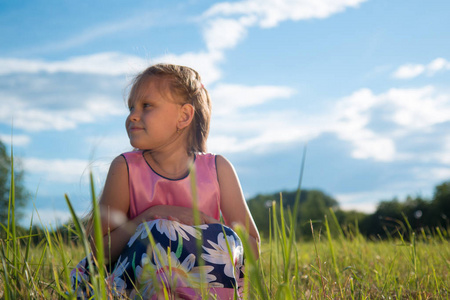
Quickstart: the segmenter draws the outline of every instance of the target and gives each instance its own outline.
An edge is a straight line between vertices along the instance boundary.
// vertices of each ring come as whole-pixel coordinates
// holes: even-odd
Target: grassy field
[[[311,221],[311,235],[308,242],[298,241],[298,236],[289,228],[296,228],[297,215],[284,211],[281,202],[272,206],[272,216],[268,221],[271,225],[270,237],[262,241],[261,258],[257,261],[253,258],[242,227],[236,229],[243,243],[244,250],[247,254],[244,299],[448,299],[450,295],[450,233],[448,229],[436,228],[432,231],[413,232],[406,221],[403,232],[386,240],[366,240],[353,226],[342,228],[336,224],[336,219],[329,221],[339,230],[332,238],[329,222],[326,218],[323,232],[316,232]],[[69,273],[81,258],[90,252],[84,228],[74,212],[68,197],[66,195],[67,204],[73,215],[74,223],[70,229],[78,238],[77,243],[63,238],[60,232],[44,229],[38,238],[39,242],[34,244],[31,228],[28,233],[18,233],[15,226],[14,189],[10,190],[10,212],[8,225],[1,225],[4,236],[0,241],[0,299],[74,299],[75,295],[71,294]],[[108,299],[108,290],[105,286],[105,274],[101,268],[91,279],[92,286],[98,299]],[[99,214],[91,177],[94,229],[96,241],[100,240]],[[100,266],[103,259],[102,253],[96,253]],[[298,198],[292,211],[297,211]]]
[[[290,235],[288,227],[281,228],[281,221],[277,220],[280,226],[275,226],[277,234],[262,242],[262,252],[260,260],[253,264],[250,258],[247,265],[249,293],[244,296],[249,299],[416,299],[448,299],[450,295],[450,247],[447,232],[443,232],[442,236],[410,235],[411,241],[406,241],[401,238],[383,241],[369,241],[357,234],[330,238],[326,231],[322,234],[314,233],[315,239],[307,242],[297,242],[289,246]],[[66,294],[70,285],[68,275],[71,269],[86,253],[82,245],[71,242],[67,244],[58,234],[44,231],[41,243],[34,245],[28,242],[28,236],[11,238],[1,241],[1,286],[0,295],[2,299],[48,299],[73,298],[73,295]],[[100,280],[103,275],[97,274],[97,289],[102,290]]]

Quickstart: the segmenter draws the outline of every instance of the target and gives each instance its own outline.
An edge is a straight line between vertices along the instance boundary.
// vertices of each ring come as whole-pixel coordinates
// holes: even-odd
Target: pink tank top
[[[123,155],[127,163],[129,178],[130,199],[129,218],[133,219],[148,208],[158,205],[169,205],[185,207],[192,207],[191,178],[191,173],[183,178],[177,179],[170,179],[162,176],[154,171],[144,158],[143,151],[139,150],[121,154]],[[215,155],[207,153],[196,153],[194,164],[195,169],[198,201],[198,207],[200,211],[218,220],[220,216],[220,192],[216,168]]]

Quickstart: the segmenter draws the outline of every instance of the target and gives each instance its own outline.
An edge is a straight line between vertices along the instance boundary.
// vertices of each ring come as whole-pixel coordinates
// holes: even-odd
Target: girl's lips
[[[139,127],[132,127],[128,130],[131,131],[139,131],[144,129],[140,127]]]

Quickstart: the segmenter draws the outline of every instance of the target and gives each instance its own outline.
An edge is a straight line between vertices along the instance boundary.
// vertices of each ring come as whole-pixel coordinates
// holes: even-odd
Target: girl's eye
[[[148,108],[151,107],[151,104],[147,103],[144,103],[143,106],[144,108]]]
[[[129,109],[130,113],[131,112],[134,110],[134,106],[130,106]]]

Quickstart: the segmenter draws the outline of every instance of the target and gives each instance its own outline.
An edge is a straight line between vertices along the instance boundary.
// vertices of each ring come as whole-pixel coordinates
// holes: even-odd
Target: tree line
[[[434,234],[438,227],[448,233],[450,229],[450,180],[435,186],[433,197],[429,199],[419,196],[408,196],[402,200],[395,198],[380,202],[374,212],[370,214],[357,211],[348,211],[340,209],[338,201],[322,191],[314,189],[301,191],[297,213],[297,222],[296,233],[300,238],[307,239],[311,237],[311,222],[315,232],[325,231],[324,221],[326,216],[332,233],[336,234],[338,230],[335,219],[342,229],[355,230],[367,237],[377,239],[397,236],[408,231],[422,231],[426,234]],[[273,204],[278,214],[281,202],[285,213],[285,220],[289,220],[287,213],[293,212],[297,191],[284,191],[279,193],[258,195],[248,200],[248,205],[260,232],[263,236],[268,237],[270,233],[270,220],[273,213]]]

